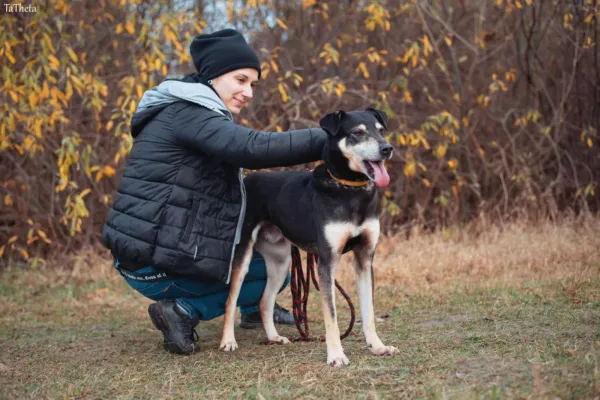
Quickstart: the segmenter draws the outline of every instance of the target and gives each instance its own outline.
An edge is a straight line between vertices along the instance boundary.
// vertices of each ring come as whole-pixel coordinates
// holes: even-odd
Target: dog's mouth
[[[365,175],[371,180],[375,182],[378,187],[385,187],[390,183],[390,178],[384,164],[384,160],[373,161],[367,160],[363,160],[363,167]]]

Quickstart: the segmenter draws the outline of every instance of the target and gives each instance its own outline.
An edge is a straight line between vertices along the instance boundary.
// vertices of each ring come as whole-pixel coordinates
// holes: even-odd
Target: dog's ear
[[[367,108],[366,111],[371,112],[387,131],[387,114],[383,111],[372,108]]]
[[[341,120],[344,114],[344,111],[335,111],[337,112],[330,113],[326,115],[320,120],[320,124],[321,128],[325,130],[329,135],[336,136],[339,130]]]

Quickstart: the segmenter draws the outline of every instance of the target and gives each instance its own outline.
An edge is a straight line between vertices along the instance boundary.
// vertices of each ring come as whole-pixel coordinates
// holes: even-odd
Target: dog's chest
[[[364,237],[366,243],[376,244],[377,243],[380,227],[379,220],[376,218],[366,219],[362,224],[357,224],[350,222],[327,222],[323,228],[324,236],[330,247],[334,249],[343,249],[346,244],[350,239],[358,237]]]

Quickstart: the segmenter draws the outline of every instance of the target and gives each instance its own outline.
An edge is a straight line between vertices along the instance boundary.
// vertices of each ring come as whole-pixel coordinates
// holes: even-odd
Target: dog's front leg
[[[230,290],[225,309],[224,324],[222,339],[220,345],[220,349],[227,352],[236,350],[238,346],[236,341],[234,332],[235,316],[239,294],[244,280],[247,273],[252,254],[253,245],[250,244],[241,259],[235,259],[232,268],[230,283]]]
[[[379,231],[379,225],[377,222],[377,229],[369,232],[361,238],[361,244],[353,250],[355,258],[354,262],[357,286],[360,304],[363,331],[368,346],[372,353],[379,356],[396,354],[398,351],[394,346],[385,346],[376,333],[373,300],[373,259]]]
[[[327,363],[332,366],[336,367],[340,367],[348,365],[349,361],[345,354],[341,344],[340,332],[337,320],[334,291],[335,271],[341,255],[330,252],[324,255],[320,251],[319,257],[318,271],[324,319],[326,329]]]

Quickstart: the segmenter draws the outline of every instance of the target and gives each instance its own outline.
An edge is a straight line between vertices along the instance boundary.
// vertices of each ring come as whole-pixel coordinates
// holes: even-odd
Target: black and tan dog
[[[395,347],[384,345],[376,333],[373,305],[373,285],[372,264],[380,230],[378,215],[379,201],[376,186],[383,187],[388,185],[389,177],[383,162],[392,157],[392,146],[382,138],[388,117],[380,110],[368,109],[364,111],[330,113],[320,120],[321,127],[328,133],[329,140],[324,150],[324,163],[311,172],[286,171],[282,172],[260,172],[249,175],[244,181],[247,194],[247,208],[240,243],[236,248],[232,271],[230,292],[226,307],[225,322],[220,349],[226,351],[238,349],[234,334],[234,316],[240,288],[247,272],[253,248],[263,256],[266,262],[268,279],[260,305],[262,319],[268,340],[282,344],[289,343],[288,339],[279,335],[273,321],[273,312],[276,296],[284,281],[291,263],[291,245],[296,246],[319,257],[318,268],[326,330],[327,362],[333,366],[346,366],[349,362],[343,351],[336,315],[334,291],[335,271],[344,250],[352,249],[355,257],[355,268],[364,335],[369,348],[376,355],[392,355],[398,351]]]

